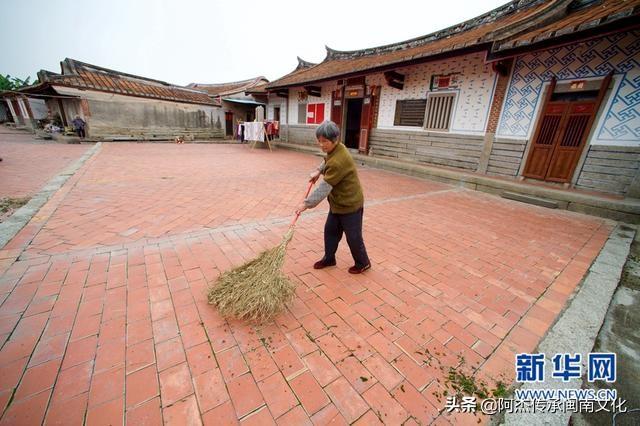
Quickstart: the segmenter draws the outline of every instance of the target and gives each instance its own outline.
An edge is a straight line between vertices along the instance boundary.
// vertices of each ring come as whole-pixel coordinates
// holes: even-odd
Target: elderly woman
[[[368,270],[371,265],[366,250],[362,235],[362,228],[364,197],[354,161],[345,146],[338,140],[340,133],[338,126],[330,121],[325,121],[316,129],[316,138],[323,152],[327,154],[319,168],[310,175],[310,181],[316,182],[322,174],[323,178],[318,186],[304,201],[295,212],[300,213],[307,209],[317,206],[323,199],[328,198],[330,208],[324,228],[324,235],[325,253],[323,258],[314,264],[315,270],[336,265],[335,254],[343,233],[345,234],[355,265],[349,268],[349,273],[358,274]]]

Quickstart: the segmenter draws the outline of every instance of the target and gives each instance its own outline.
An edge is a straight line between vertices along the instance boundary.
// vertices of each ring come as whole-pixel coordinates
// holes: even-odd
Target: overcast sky
[[[241,80],[261,75],[273,80],[293,70],[297,64],[296,55],[313,62],[321,62],[325,56],[325,45],[338,50],[353,50],[396,42],[431,33],[487,12],[507,2],[503,0],[464,0],[426,1],[392,0],[380,1],[320,0],[316,1],[192,0],[1,0],[0,33],[3,47],[0,53],[0,73],[23,78],[31,76],[32,82],[40,68],[60,73],[59,62],[68,57],[108,68],[182,85],[192,82],[215,83]]]

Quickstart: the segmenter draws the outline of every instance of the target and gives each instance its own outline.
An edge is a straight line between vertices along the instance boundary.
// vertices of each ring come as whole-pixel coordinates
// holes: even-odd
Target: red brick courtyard
[[[285,272],[298,283],[297,296],[289,311],[270,324],[260,326],[222,319],[206,299],[207,286],[222,272],[278,244],[306,188],[306,176],[319,163],[318,157],[286,151],[249,150],[246,145],[105,143],[0,253],[0,424],[130,425],[157,424],[379,424],[478,423],[472,414],[443,415],[446,369],[479,367],[478,379],[513,381],[515,352],[531,352],[563,307],[610,234],[613,224],[603,219],[521,204],[483,193],[371,169],[359,170],[365,191],[365,237],[373,268],[358,277],[346,272],[352,263],[345,241],[340,246],[337,267],[316,271],[310,266],[323,255],[322,232],[327,203],[302,215],[287,253]],[[63,155],[78,158],[91,146],[15,141],[15,134],[0,134],[0,194],[30,195],[52,175],[44,165]],[[20,172],[3,170],[14,156],[21,158]]]

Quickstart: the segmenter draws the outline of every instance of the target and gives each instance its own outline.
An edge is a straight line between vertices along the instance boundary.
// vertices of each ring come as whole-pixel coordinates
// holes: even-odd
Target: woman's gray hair
[[[337,141],[340,134],[340,130],[336,123],[329,121],[323,121],[316,130],[316,138],[323,137],[333,142]]]

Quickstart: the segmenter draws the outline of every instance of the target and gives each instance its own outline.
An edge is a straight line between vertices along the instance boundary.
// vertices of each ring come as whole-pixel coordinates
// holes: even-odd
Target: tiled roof
[[[245,94],[254,95],[266,95],[267,93],[267,87],[268,83],[264,83],[259,85],[254,86],[249,89],[245,90]]]
[[[268,83],[268,79],[262,76],[240,81],[226,83],[212,84],[191,83],[187,87],[207,92],[211,96],[224,96],[244,92],[254,87]]]
[[[561,28],[578,28],[586,22],[593,21],[594,17],[611,15],[611,19],[622,16],[621,11],[632,9],[634,14],[638,13],[639,0],[605,0],[593,2],[583,9],[570,12],[569,7],[577,3],[571,0],[516,0],[473,19],[437,32],[413,39],[388,45],[353,51],[338,51],[327,47],[327,56],[320,64],[306,68],[298,69],[268,84],[269,90],[338,78],[344,76],[401,66],[410,62],[425,61],[434,56],[462,50],[488,50],[503,43],[506,49],[512,45],[511,40],[519,38],[530,40],[530,34],[547,34]]]
[[[38,73],[40,84],[63,86],[84,89],[91,89],[118,94],[180,102],[216,105],[206,93],[196,90],[173,85],[161,81],[119,72],[68,58],[61,62],[62,74],[58,74],[43,70]]]
[[[525,32],[494,44],[494,51],[504,50],[513,47],[523,46],[575,32],[585,30],[606,24],[627,17],[638,14],[639,10],[640,1],[618,0],[609,0],[607,1],[597,2],[592,6],[579,9],[567,14],[562,18],[546,25]]]

